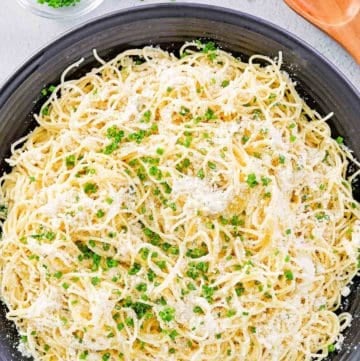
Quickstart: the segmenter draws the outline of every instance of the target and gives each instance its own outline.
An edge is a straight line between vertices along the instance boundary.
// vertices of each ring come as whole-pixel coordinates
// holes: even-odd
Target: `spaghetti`
[[[343,331],[351,321],[351,314],[334,312],[349,292],[348,285],[357,272],[360,225],[359,205],[352,196],[351,182],[358,172],[347,180],[346,171],[350,160],[359,166],[340,138],[332,139],[326,118],[309,108],[296,92],[294,84],[281,68],[281,61],[258,55],[252,56],[246,64],[210,43],[190,42],[182,47],[179,58],[158,48],[149,47],[125,51],[107,63],[95,55],[102,65],[77,80],[65,81],[67,70],[36,118],[40,126],[12,146],[12,154],[8,161],[13,170],[1,178],[0,199],[3,205],[2,239],[0,243],[1,296],[8,308],[7,317],[15,322],[22,336],[20,349],[38,360],[47,361],[102,360],[321,360],[341,344]]]

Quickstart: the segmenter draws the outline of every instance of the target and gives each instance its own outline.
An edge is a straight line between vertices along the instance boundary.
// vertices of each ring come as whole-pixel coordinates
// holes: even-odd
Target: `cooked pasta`
[[[15,322],[21,336],[20,350],[38,361],[111,360],[249,360],[279,361],[320,360],[342,345],[342,331],[352,322],[350,313],[336,313],[342,298],[350,293],[349,284],[358,271],[358,252],[360,232],[359,203],[352,197],[351,182],[358,172],[346,178],[349,161],[359,166],[340,137],[333,139],[327,121],[332,115],[324,117],[310,108],[300,97],[287,73],[281,70],[281,55],[275,60],[256,54],[245,63],[209,43],[185,43],[179,57],[155,47],[127,50],[108,63],[95,54],[102,66],[75,80],[65,80],[70,68],[65,71],[58,86],[43,90],[51,94],[36,117],[38,125],[32,132],[12,145],[12,154],[8,161],[11,171],[1,177],[2,235],[0,246],[0,294],[8,309],[7,317]]]

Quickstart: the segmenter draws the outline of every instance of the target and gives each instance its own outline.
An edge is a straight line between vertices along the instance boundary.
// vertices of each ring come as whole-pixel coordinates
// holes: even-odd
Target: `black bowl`
[[[96,64],[92,55],[92,49],[96,48],[103,59],[108,59],[126,49],[152,44],[176,52],[183,42],[199,38],[213,39],[220,47],[244,59],[255,53],[276,57],[279,51],[283,52],[284,68],[298,84],[297,89],[306,100],[322,114],[335,112],[331,124],[334,136],[341,134],[358,159],[360,158],[360,96],[339,71],[313,49],[297,38],[276,26],[249,15],[238,12],[215,7],[191,4],[164,4],[146,6],[111,14],[87,24],[67,34],[44,49],[33,57],[14,74],[0,90],[0,159],[2,160],[0,172],[8,170],[3,160],[9,155],[10,144],[30,131],[35,125],[31,115],[38,110],[44,101],[39,94],[43,87],[50,84],[57,84],[61,73],[67,66],[84,57],[84,62],[69,74],[68,78],[80,77]],[[360,347],[356,348],[360,341],[360,290],[356,279],[349,298],[343,302],[342,309],[351,312],[355,317],[350,328],[345,331],[346,340],[343,350],[331,356],[333,361],[351,361],[360,360]],[[27,360],[16,351],[18,336],[13,324],[5,319],[5,306],[0,305],[0,361],[20,361]],[[359,200],[359,192],[354,188],[355,195]]]

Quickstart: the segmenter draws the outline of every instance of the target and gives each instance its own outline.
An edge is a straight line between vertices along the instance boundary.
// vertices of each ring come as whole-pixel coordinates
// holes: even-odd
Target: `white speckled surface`
[[[16,0],[1,0],[0,17],[0,85],[25,61],[38,50],[65,32],[88,20],[119,9],[129,8],[146,4],[170,2],[174,0],[105,0],[101,6],[87,16],[71,21],[57,21],[41,18],[31,14],[19,6]],[[194,1],[184,0],[181,2],[193,2],[217,5],[238,10],[255,15],[277,24],[300,37],[315,48],[339,68],[354,85],[360,90],[360,68],[348,54],[334,41],[325,34],[296,14],[284,4],[282,0],[200,0]]]

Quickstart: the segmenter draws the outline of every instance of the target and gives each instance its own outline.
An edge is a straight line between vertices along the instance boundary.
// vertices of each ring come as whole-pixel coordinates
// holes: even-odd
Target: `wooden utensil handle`
[[[351,3],[351,2],[344,0],[335,0],[327,1],[315,0],[311,1],[307,0],[284,0],[288,5],[299,14],[334,38],[338,42],[351,54],[356,61],[360,64],[360,0],[356,0]]]

